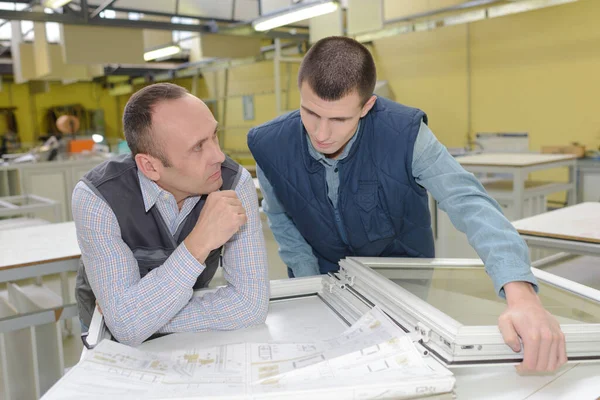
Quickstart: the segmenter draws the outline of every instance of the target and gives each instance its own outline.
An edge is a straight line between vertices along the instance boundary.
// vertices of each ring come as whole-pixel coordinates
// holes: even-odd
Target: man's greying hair
[[[133,156],[140,153],[150,155],[160,160],[165,167],[170,167],[171,165],[162,148],[162,144],[158,142],[152,131],[152,116],[154,107],[160,102],[182,98],[189,93],[186,89],[177,85],[168,83],[159,83],[147,86],[133,94],[125,106],[123,117],[123,124],[126,140]]]
[[[365,46],[350,38],[333,36],[325,38],[318,41],[312,46],[305,56],[300,67],[298,77],[298,88],[306,81],[319,98],[329,101],[338,100],[356,90],[361,100],[363,106],[373,93],[376,82],[376,69],[373,57]]]

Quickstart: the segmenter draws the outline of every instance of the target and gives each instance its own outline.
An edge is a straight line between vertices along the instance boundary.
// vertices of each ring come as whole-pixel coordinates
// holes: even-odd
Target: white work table
[[[537,194],[547,195],[552,193],[564,191],[568,191],[568,204],[575,204],[576,196],[576,165],[577,160],[574,155],[522,153],[489,153],[459,157],[455,159],[467,170],[474,173],[501,174],[512,174],[512,181],[511,190],[514,207],[514,219],[520,219],[524,217],[523,205],[527,194],[533,191]],[[540,185],[526,185],[528,174],[535,171],[557,168],[560,167],[569,167],[569,183],[547,183]],[[502,195],[506,190],[495,193],[491,190],[490,195],[495,198]]]
[[[570,253],[596,256],[600,256],[600,203],[591,202],[579,204],[545,213],[513,222],[514,226],[530,246],[561,250]]]
[[[600,397],[600,364],[573,363],[564,366],[554,374],[545,374],[526,376],[520,376],[512,365],[455,368],[451,370],[456,378],[455,392],[457,400],[526,400],[594,400]],[[183,348],[196,348],[216,346],[242,341],[251,342],[304,342],[337,336],[347,327],[343,324],[330,319],[330,310],[319,306],[317,301],[307,297],[301,304],[286,301],[271,303],[266,323],[259,326],[238,331],[220,332],[186,333],[173,334],[143,343],[138,348],[145,351],[166,355]]]
[[[5,282],[59,273],[61,274],[62,294],[64,303],[71,297],[66,272],[77,270],[81,253],[77,243],[75,226],[74,222],[64,222],[66,223],[51,224],[0,231],[0,282]]]
[[[142,343],[137,349],[167,357],[182,351],[197,354],[196,349],[236,343],[307,343],[338,336],[360,315],[374,304],[379,306],[402,327],[417,326],[421,331],[406,330],[419,336],[412,339],[418,347],[431,350],[421,354],[430,361],[444,360],[456,379],[454,390],[457,400],[494,399],[502,400],[583,399],[596,400],[600,395],[600,374],[598,330],[600,293],[540,271],[534,271],[547,296],[541,298],[559,315],[567,340],[567,351],[572,361],[554,373],[520,376],[512,365],[520,359],[503,342],[497,327],[497,317],[506,304],[496,298],[481,262],[477,260],[435,259],[425,260],[381,258],[359,258],[340,261],[342,269],[336,276],[311,277],[271,281],[271,299],[266,323],[239,331],[217,332],[177,333]],[[101,313],[95,311],[87,343],[92,346],[109,337]],[[437,334],[452,331],[449,320],[461,321],[457,336],[447,337],[450,342],[439,342]],[[427,299],[427,306],[415,301],[416,297]],[[76,378],[88,378],[86,368]],[[444,313],[442,320],[435,317],[437,311]],[[59,398],[60,386],[52,398]],[[465,346],[466,343],[483,344],[479,346]],[[197,292],[198,296],[215,289]],[[381,390],[389,389],[386,384],[381,385]],[[410,290],[415,296],[406,296]],[[596,360],[586,364],[583,360]],[[199,386],[198,397],[203,393]],[[88,354],[85,348],[82,357]]]
[[[77,306],[70,302],[72,295],[69,286],[67,272],[77,270],[81,254],[77,242],[75,226],[74,222],[31,226],[0,231],[0,282],[7,282],[6,297],[0,301],[3,309],[0,321],[0,339],[2,343],[0,350],[0,364],[3,372],[0,376],[0,398],[17,399],[39,397],[64,373],[64,361],[61,323],[64,322],[67,333],[71,331],[71,318],[77,317]],[[52,274],[60,274],[61,290],[60,296],[44,285],[39,277]],[[16,284],[12,282],[29,278],[39,278],[36,284]]]
[[[4,231],[0,231],[0,271],[4,272],[8,270],[49,263],[79,259],[81,252],[78,246],[74,221],[64,223],[50,224]]]

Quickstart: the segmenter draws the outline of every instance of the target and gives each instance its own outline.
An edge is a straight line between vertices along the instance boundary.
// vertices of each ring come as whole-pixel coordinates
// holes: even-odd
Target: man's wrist
[[[524,301],[533,301],[540,302],[538,297],[532,284],[528,282],[522,281],[513,281],[515,282],[510,282],[504,285],[504,290],[507,302],[509,306],[514,305],[520,303]]]
[[[201,244],[195,244],[200,241],[194,239],[190,233],[184,240],[184,244],[189,252],[199,263],[204,264],[211,250],[207,248]],[[201,240],[200,243],[204,243]]]

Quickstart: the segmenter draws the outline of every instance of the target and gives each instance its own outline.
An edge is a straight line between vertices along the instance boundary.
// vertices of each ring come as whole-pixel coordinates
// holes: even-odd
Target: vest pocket
[[[355,202],[358,207],[358,212],[368,240],[372,242],[393,237],[395,232],[391,219],[385,211],[379,197],[378,181],[371,182],[361,182],[358,191],[354,197]]]

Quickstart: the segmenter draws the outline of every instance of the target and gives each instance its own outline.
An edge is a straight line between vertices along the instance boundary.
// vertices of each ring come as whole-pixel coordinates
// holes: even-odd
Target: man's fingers
[[[223,204],[232,205],[241,204],[241,201],[236,197],[219,197],[215,198],[217,204]]]
[[[566,344],[564,334],[562,331],[559,333],[559,337],[558,354],[558,363],[557,367],[564,365],[568,360],[566,350]]]
[[[214,193],[218,194],[219,197],[228,198],[237,198],[237,195],[235,191],[233,190],[222,190],[224,191],[214,192]]]
[[[233,208],[233,209],[237,215],[246,215],[246,212],[245,208],[240,205]]]
[[[535,367],[536,371],[546,371],[549,365],[552,361],[551,354],[552,350],[554,350],[554,356],[556,359],[556,345],[553,339],[553,332],[547,328],[539,333],[539,349],[537,355],[537,362]]]
[[[524,371],[531,371],[536,368],[538,359],[541,340],[539,332],[536,331],[535,333],[526,333],[521,336],[522,340],[523,340],[524,354],[523,362],[522,363]]]
[[[102,310],[97,300],[95,301],[95,305],[96,305],[98,309],[100,314],[103,315]]]
[[[559,347],[559,339],[557,334],[553,339],[549,354],[548,361],[546,366],[546,370],[548,371],[552,371],[556,369],[558,365],[558,361],[559,355],[558,357]]]
[[[508,316],[502,315],[499,319],[499,328],[505,342],[513,351],[518,352],[521,350],[521,346],[518,335],[513,325],[512,321]]]

